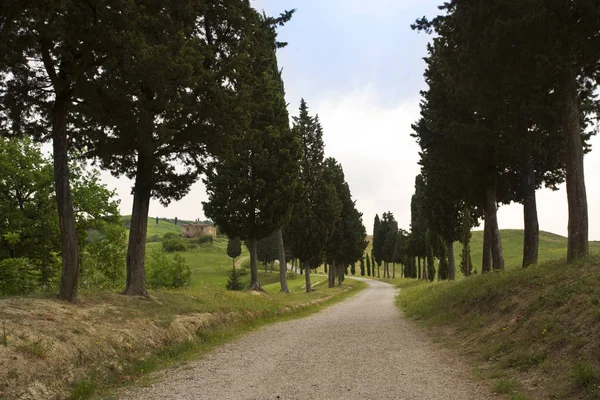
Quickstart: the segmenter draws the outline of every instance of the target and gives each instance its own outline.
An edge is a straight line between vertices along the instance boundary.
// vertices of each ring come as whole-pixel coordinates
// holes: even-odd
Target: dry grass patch
[[[261,324],[317,310],[320,306],[344,297],[364,284],[351,281],[351,285],[331,290],[318,290],[310,294],[298,293],[255,296],[247,292],[231,292],[215,289],[153,292],[150,299],[123,296],[111,293],[87,294],[75,305],[52,299],[30,298],[13,298],[0,300],[0,397],[10,399],[65,399],[69,390],[73,399],[88,398],[99,389],[141,380],[149,370],[161,368],[179,359],[182,354],[192,356],[200,350],[206,350],[213,342],[211,337],[222,331],[229,331],[228,336]]]

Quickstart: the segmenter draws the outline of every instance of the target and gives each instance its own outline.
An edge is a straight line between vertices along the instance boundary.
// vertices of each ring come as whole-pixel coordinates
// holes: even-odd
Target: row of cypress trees
[[[596,92],[600,82],[600,3],[593,1],[564,2],[560,1],[524,0],[517,3],[506,0],[457,0],[444,3],[440,8],[445,13],[429,21],[426,17],[416,21],[412,29],[436,34],[428,46],[425,77],[428,88],[422,92],[421,117],[413,126],[414,136],[421,148],[420,155],[421,174],[417,177],[411,210],[411,235],[414,241],[413,251],[417,257],[428,257],[427,235],[442,236],[449,254],[453,241],[460,240],[464,246],[461,269],[468,275],[473,272],[469,252],[469,231],[481,217],[484,221],[482,272],[505,268],[497,216],[498,205],[516,202],[524,205],[524,233],[523,268],[536,264],[538,259],[539,228],[535,191],[543,186],[553,189],[566,180],[569,219],[567,260],[572,261],[588,254],[588,219],[583,157],[590,150],[588,140],[594,132],[593,118],[599,116],[600,106]],[[454,279],[454,266],[450,267],[449,279]]]

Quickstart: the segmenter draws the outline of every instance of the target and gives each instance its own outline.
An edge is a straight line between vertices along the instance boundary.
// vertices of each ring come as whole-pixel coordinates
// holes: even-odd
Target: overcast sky
[[[442,0],[253,0],[252,5],[270,15],[277,15],[284,10],[295,8],[297,12],[289,23],[279,30],[279,39],[290,44],[278,53],[279,64],[282,69],[290,115],[296,115],[301,96],[307,101],[311,114],[318,113],[323,126],[326,156],[333,156],[341,163],[368,232],[372,232],[374,214],[392,210],[401,228],[408,229],[410,221],[410,203],[415,177],[418,173],[418,146],[410,136],[412,123],[419,118],[419,91],[425,88],[423,76],[425,65],[422,59],[426,54],[426,44],[430,37],[412,31],[409,26],[417,17],[437,15]],[[568,219],[566,195],[563,185],[559,191],[540,190],[537,195],[540,229],[566,236]],[[207,199],[203,184],[196,183],[187,197],[164,208],[156,201],[151,202],[149,215],[184,219],[204,219],[201,202]],[[593,183],[594,172],[600,170],[600,138],[593,137],[594,152],[586,156],[585,165],[589,212],[590,239],[600,240],[600,191]],[[121,214],[131,214],[131,182],[125,179],[116,179],[105,173],[103,177],[109,187],[116,189],[121,200]],[[499,208],[499,224],[501,229],[511,228],[522,229],[522,206],[517,203]]]

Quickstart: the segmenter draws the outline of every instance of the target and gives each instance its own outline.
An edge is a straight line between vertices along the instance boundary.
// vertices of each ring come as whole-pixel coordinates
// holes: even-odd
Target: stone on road
[[[368,287],[357,295],[345,301],[306,318],[273,324],[213,350],[202,359],[175,370],[166,371],[154,385],[144,388],[133,388],[121,398],[134,399],[350,399],[463,400],[489,399],[494,396],[486,387],[470,378],[469,370],[448,351],[432,343],[423,332],[404,319],[395,305],[395,287],[379,281],[367,280]]]

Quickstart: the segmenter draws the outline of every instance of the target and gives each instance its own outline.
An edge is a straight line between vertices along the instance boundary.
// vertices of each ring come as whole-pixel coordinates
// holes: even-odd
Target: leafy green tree
[[[257,14],[251,17],[256,30],[251,48],[254,59],[248,65],[249,71],[240,78],[240,95],[249,117],[231,138],[227,150],[211,164],[205,179],[209,201],[203,203],[205,214],[213,220],[222,232],[246,241],[250,253],[251,279],[249,290],[262,291],[257,270],[257,241],[269,235],[284,225],[289,218],[297,191],[298,165],[300,150],[297,133],[289,129],[289,120],[285,102],[283,84],[277,65],[275,52],[277,47],[275,25],[282,25],[291,18],[292,12],[287,12],[278,18],[268,18]]]
[[[368,252],[366,255],[366,264],[367,276],[371,276],[371,263],[370,258]]]
[[[42,141],[51,140],[53,147],[53,178],[58,208],[62,262],[62,271],[59,298],[70,301],[76,301],[80,262],[75,217],[73,210],[68,153],[71,145],[80,139],[76,129],[68,129],[74,104],[87,92],[87,83],[99,76],[101,69],[119,49],[114,40],[125,25],[124,7],[126,2],[100,1],[93,4],[70,0],[49,3],[13,0],[7,0],[0,3],[0,34],[3,39],[0,48],[0,118],[8,119],[12,133],[34,137]]]
[[[227,254],[232,260],[233,270],[235,270],[235,258],[239,257],[241,253],[241,241],[238,236],[234,238],[230,238],[228,239],[227,250]]]
[[[28,265],[32,265],[39,269],[40,281],[38,287],[52,287],[57,276],[60,260],[57,256],[61,249],[60,241],[59,220],[53,190],[53,175],[51,161],[44,157],[39,145],[34,144],[29,138],[15,139],[0,138],[0,212],[4,217],[0,222],[0,236],[8,234],[19,234],[19,240],[8,247],[6,241],[0,242],[0,259],[10,256],[10,252],[29,259]],[[91,245],[96,246],[107,237],[113,228],[120,225],[117,202],[113,200],[114,193],[106,188],[100,180],[98,171],[86,168],[81,164],[70,162],[73,214],[75,218],[78,246],[87,257],[81,259],[83,268],[90,259],[88,253],[96,254],[95,248],[86,253],[86,248]],[[115,248],[115,258],[119,254]],[[100,235],[94,239],[94,234]]]
[[[361,256],[359,263],[360,261],[359,267],[360,265],[360,274],[361,276],[365,276],[365,260],[364,256],[362,258]]]
[[[94,231],[98,234],[93,237],[88,237],[86,245],[82,247],[81,286],[91,288],[115,288],[123,285],[125,278],[126,252],[127,250],[127,236],[126,229],[122,226],[116,223],[110,223],[102,220],[95,224]]]

